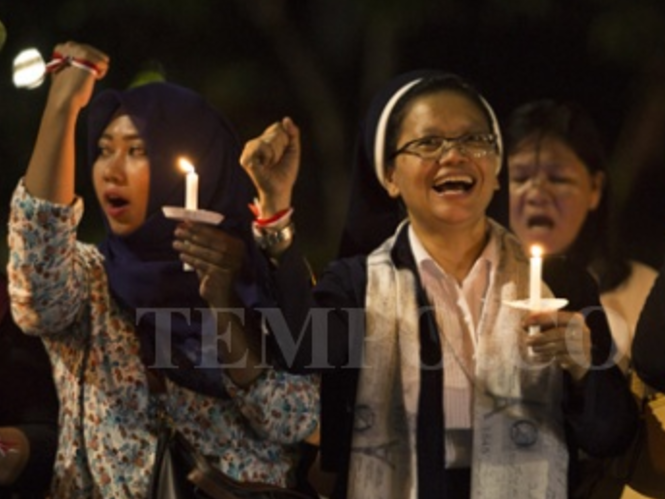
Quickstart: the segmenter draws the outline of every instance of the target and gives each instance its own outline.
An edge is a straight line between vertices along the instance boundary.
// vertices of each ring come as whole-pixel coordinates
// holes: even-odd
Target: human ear
[[[400,194],[399,189],[397,185],[394,180],[395,168],[392,166],[387,166],[386,169],[384,187],[388,193],[391,198],[398,198]]]
[[[604,172],[598,171],[591,175],[591,193],[589,205],[589,209],[592,211],[597,209],[602,199],[603,191],[604,186],[606,181],[606,177]]]

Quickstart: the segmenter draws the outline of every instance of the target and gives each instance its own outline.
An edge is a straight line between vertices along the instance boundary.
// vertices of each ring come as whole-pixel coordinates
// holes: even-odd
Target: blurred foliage
[[[128,86],[132,88],[148,83],[166,81],[165,70],[157,63],[149,63],[144,66],[144,68],[138,71]]]
[[[346,210],[349,172],[358,123],[372,94],[392,73],[422,67],[436,67],[460,73],[477,83],[502,117],[523,100],[548,96],[577,100],[589,108],[623,163],[637,160],[628,171],[637,170],[644,157],[656,155],[625,131],[627,126],[634,129],[652,98],[656,61],[663,61],[665,24],[661,0],[408,0],[139,0],[90,1],[84,0],[20,1],[0,0],[0,17],[9,34],[0,58],[0,88],[3,94],[0,128],[0,160],[5,169],[0,194],[6,200],[26,164],[47,90],[17,91],[10,84],[11,59],[23,46],[34,45],[47,54],[55,43],[69,39],[88,42],[108,52],[112,59],[111,72],[98,86],[122,88],[145,79],[162,77],[200,91],[235,123],[241,140],[247,140],[284,115],[291,115],[303,129],[304,157],[295,200],[299,231],[317,271],[335,255],[337,241]],[[99,226],[84,167],[79,168],[81,191],[88,201],[85,234],[93,241]],[[640,136],[658,125],[657,117],[639,125]],[[619,175],[624,199],[632,176]]]
[[[6,40],[6,30],[4,25],[0,20],[0,49],[1,51],[3,47]]]
[[[656,57],[663,57],[665,53],[665,39],[662,35],[665,31],[665,3],[654,0],[594,0],[595,4],[601,9],[598,16],[590,26],[589,39],[591,47],[608,57],[639,70],[646,60]]]

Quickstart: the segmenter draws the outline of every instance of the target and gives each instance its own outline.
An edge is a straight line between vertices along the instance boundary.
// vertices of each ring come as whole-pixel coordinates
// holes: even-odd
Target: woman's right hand
[[[78,111],[88,104],[93,92],[95,80],[103,78],[107,73],[109,65],[109,57],[99,50],[89,45],[68,41],[68,42],[56,45],[53,51],[64,56],[86,61],[94,65],[97,69],[97,75],[75,66],[67,64],[60,66],[52,72],[52,80],[49,95],[49,104],[73,111]]]
[[[240,158],[240,162],[251,178],[257,188],[259,206],[262,217],[267,218],[272,216],[281,211],[291,207],[291,198],[293,187],[297,178],[300,160],[300,133],[298,128],[290,118],[286,117],[266,128],[262,134],[246,143]]]
[[[109,68],[109,57],[91,46],[74,42],[68,42],[57,45],[53,50],[65,60],[51,72],[52,80],[39,131],[25,177],[25,188],[35,197],[59,204],[71,204],[75,198],[75,129],[80,110],[88,104],[93,93],[95,80],[104,77]],[[94,65],[97,71],[94,73],[65,61],[70,56],[75,61],[86,66]]]

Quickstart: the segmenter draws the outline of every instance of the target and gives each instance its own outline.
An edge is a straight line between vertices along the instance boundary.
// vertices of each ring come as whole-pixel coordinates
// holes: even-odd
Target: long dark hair
[[[613,215],[610,208],[611,198],[611,191],[608,179],[607,156],[602,137],[595,123],[588,112],[576,102],[558,102],[546,99],[523,104],[512,112],[505,125],[506,155],[513,154],[524,139],[534,139],[537,144],[547,137],[553,137],[561,141],[574,151],[590,174],[604,172],[606,180],[602,186],[600,203],[596,209],[589,212],[573,244],[566,252],[568,257],[591,270],[598,278],[601,291],[611,290],[624,281],[630,273],[630,267],[610,228]]]

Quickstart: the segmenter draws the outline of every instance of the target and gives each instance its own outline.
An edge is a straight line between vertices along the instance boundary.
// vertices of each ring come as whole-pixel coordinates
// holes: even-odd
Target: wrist
[[[71,96],[65,97],[58,95],[50,95],[47,102],[44,112],[44,118],[66,123],[74,126],[83,107]]]
[[[260,195],[258,199],[255,199],[255,205],[259,212],[261,218],[269,218],[273,217],[279,213],[288,209],[291,207],[291,196],[283,196],[278,197],[270,196]]]
[[[295,229],[292,220],[293,208],[289,206],[267,216],[261,207],[257,199],[253,204],[249,206],[255,217],[252,227],[254,239],[258,246],[263,251],[272,259],[278,258],[290,245],[295,234]]]
[[[258,246],[270,256],[275,256],[281,254],[285,249],[289,247],[295,234],[295,228],[293,223],[289,217],[285,224],[281,220],[276,224],[272,226],[260,226],[255,222],[253,225],[253,232],[254,238]]]

